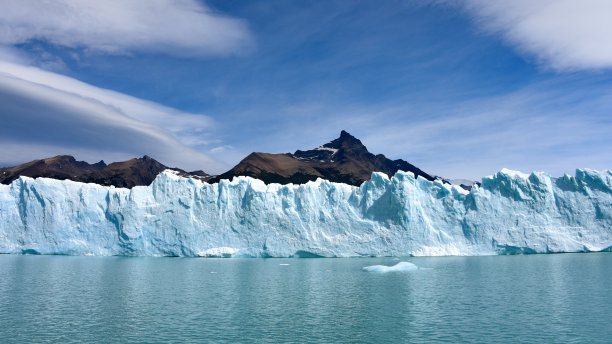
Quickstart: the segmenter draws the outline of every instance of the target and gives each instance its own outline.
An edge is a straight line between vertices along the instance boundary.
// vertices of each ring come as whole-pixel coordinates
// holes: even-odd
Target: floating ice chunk
[[[412,263],[408,262],[400,262],[397,264],[392,266],[378,265],[368,266],[363,268],[364,271],[371,272],[385,273],[388,272],[409,271],[418,269],[418,266]]]
[[[235,255],[239,250],[235,248],[227,247],[218,247],[214,248],[211,248],[204,251],[198,253],[198,256],[202,257],[206,257],[229,258]]]
[[[288,266],[291,264],[284,263],[282,263],[278,265],[282,266]]]

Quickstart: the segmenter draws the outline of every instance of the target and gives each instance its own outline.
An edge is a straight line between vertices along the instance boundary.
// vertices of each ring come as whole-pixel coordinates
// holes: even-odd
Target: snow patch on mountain
[[[332,152],[332,157],[336,152],[337,154],[338,149],[334,148],[333,148],[322,146],[315,148],[315,150],[319,150],[319,151],[323,150]]]

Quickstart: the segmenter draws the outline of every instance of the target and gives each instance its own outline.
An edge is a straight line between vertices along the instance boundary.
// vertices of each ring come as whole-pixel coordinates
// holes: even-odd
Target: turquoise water
[[[422,268],[414,271],[382,273],[363,272],[361,267],[378,264],[393,265],[399,261],[390,258],[320,259],[204,259],[39,256],[0,256],[0,343],[41,342],[143,342],[152,343],[185,342],[245,343],[252,342],[359,342],[370,343],[469,342],[473,343],[512,342],[612,342],[612,253],[513,256],[420,258],[404,259]]]

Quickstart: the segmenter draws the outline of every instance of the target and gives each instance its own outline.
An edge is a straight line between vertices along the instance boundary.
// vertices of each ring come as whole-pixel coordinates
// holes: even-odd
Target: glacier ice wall
[[[21,177],[10,185],[0,185],[0,253],[22,253],[96,255],[242,256],[259,257],[458,255],[474,255],[518,253],[577,252],[608,250],[612,247],[612,171],[576,170],[576,176],[553,178],[544,173],[523,174],[503,169],[495,175],[483,179],[481,187],[475,186],[470,193],[458,187],[415,178],[411,173],[398,172],[391,180],[381,173],[374,173],[371,180],[357,187],[320,180],[302,185],[267,185],[256,179],[242,177],[212,185],[180,177],[169,171],[161,173],[151,185],[126,189],[42,178]]]

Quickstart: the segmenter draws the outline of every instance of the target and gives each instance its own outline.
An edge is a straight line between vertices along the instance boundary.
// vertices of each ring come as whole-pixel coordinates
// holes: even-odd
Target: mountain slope
[[[317,148],[305,151],[299,150],[294,153],[277,154],[263,153],[252,153],[229,171],[209,180],[213,182],[223,179],[231,179],[235,176],[250,176],[262,180],[267,183],[294,183],[298,184],[321,178],[334,182],[340,182],[355,185],[359,185],[370,178],[372,172],[382,172],[392,177],[399,170],[411,172],[428,180],[434,180],[435,178],[413,165],[403,160],[390,160],[381,154],[375,155],[369,152],[362,142],[347,132],[343,130],[338,138]]]
[[[0,168],[0,183],[8,184],[22,176],[35,178],[44,177],[63,180],[67,179],[75,181],[111,186],[130,188],[139,185],[150,185],[157,175],[169,168],[154,159],[146,155],[141,158],[136,158],[121,162],[115,162],[108,165],[103,161],[93,164],[82,161],[77,161],[74,157],[67,155],[61,155],[55,157],[31,161],[14,167]],[[204,181],[211,177],[201,171],[190,173],[174,168],[179,175],[196,178]]]

